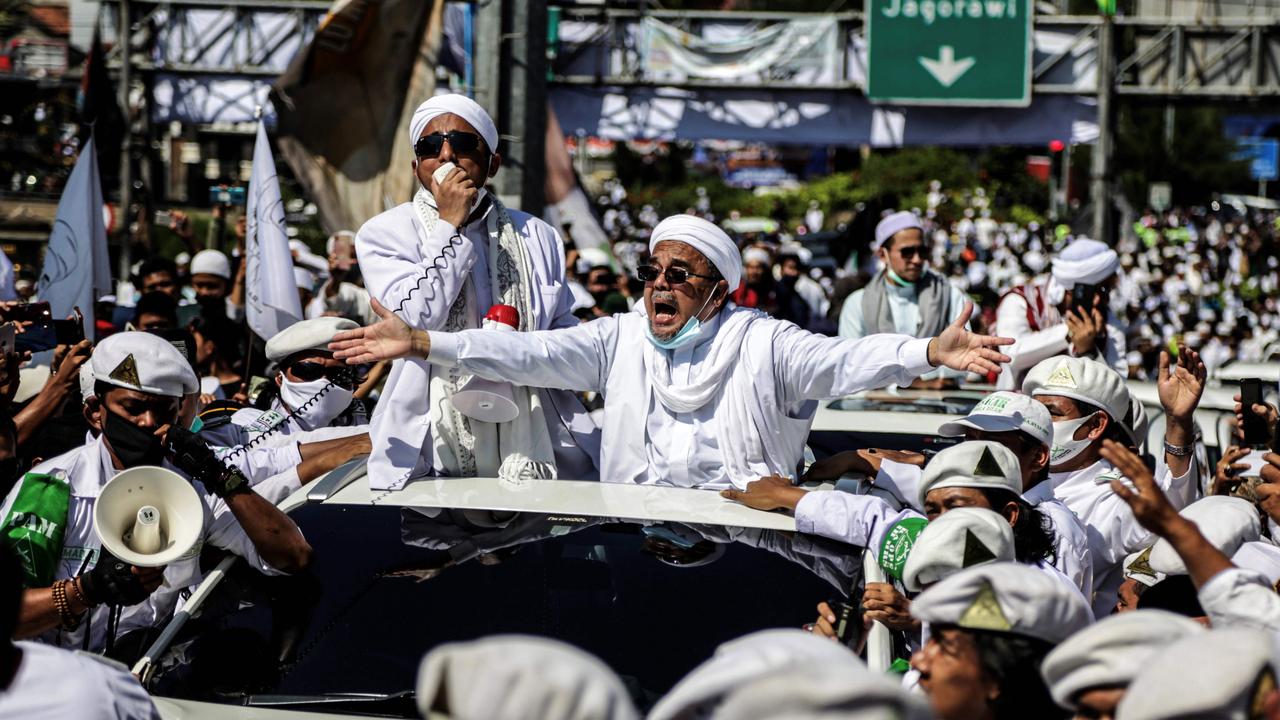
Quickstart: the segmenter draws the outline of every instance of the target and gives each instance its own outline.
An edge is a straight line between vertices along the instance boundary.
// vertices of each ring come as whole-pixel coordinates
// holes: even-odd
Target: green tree
[[[1223,111],[1212,107],[1177,107],[1174,118],[1172,142],[1167,148],[1165,142],[1165,114],[1163,106],[1133,104],[1122,105],[1118,116],[1114,161],[1119,187],[1134,207],[1141,208],[1146,206],[1148,183],[1162,181],[1172,183],[1173,203],[1182,205],[1203,204],[1216,192],[1246,192],[1252,189],[1248,163],[1232,159],[1237,150],[1234,140],[1224,135],[1222,125]]]

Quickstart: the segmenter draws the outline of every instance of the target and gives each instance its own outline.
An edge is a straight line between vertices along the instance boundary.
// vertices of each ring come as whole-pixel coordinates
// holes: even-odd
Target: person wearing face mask
[[[1053,420],[1053,445],[1050,455],[1048,480],[1031,489],[1026,496],[1034,502],[1056,497],[1088,528],[1094,579],[1093,609],[1099,618],[1110,613],[1118,589],[1124,578],[1122,564],[1126,556],[1150,545],[1154,539],[1134,518],[1122,498],[1112,492],[1108,480],[1120,478],[1120,472],[1102,457],[1103,442],[1109,439],[1130,447],[1138,444],[1123,424],[1132,413],[1132,404],[1122,376],[1100,361],[1062,356],[1046,360],[1032,368],[1023,384],[1023,392],[1046,405]],[[1158,390],[1167,423],[1163,452],[1156,457],[1157,482],[1179,509],[1190,503],[1196,492],[1195,433],[1193,415],[1204,389],[1206,371],[1195,352],[1183,349],[1179,363],[1171,366],[1168,352],[1161,355]]]
[[[266,409],[242,408],[229,415],[210,413],[211,418],[200,430],[201,436],[240,466],[257,492],[276,502],[296,489],[353,458],[370,453],[367,421],[344,425],[345,413],[351,405],[356,381],[354,370],[334,359],[326,346],[340,331],[358,326],[352,321],[334,316],[299,321],[272,337],[266,344],[266,356],[278,367],[274,379],[274,392],[267,392]]]
[[[818,401],[913,378],[943,365],[959,370],[993,370],[1008,359],[996,350],[1007,340],[970,333],[964,327],[972,307],[934,339],[883,334],[855,340],[819,336],[751,309],[729,307],[726,298],[740,282],[742,269],[737,245],[721,228],[696,216],[675,215],[660,222],[649,239],[650,260],[636,272],[645,283],[643,308],[569,328],[532,333],[488,331],[424,332],[379,306],[382,321],[376,325],[338,334],[334,356],[356,363],[403,357],[423,359],[431,364],[517,384],[603,393],[605,400],[601,476],[605,481],[716,489],[740,487],[764,475],[794,476]]]
[[[938,435],[946,437],[962,437],[965,441],[984,440],[1000,443],[1017,457],[1021,476],[1021,493],[1025,493],[1046,479],[1053,432],[1049,412],[1042,404],[1025,395],[998,390],[976,404],[965,418],[939,426]],[[834,481],[849,473],[859,473],[868,477],[877,488],[891,489],[901,502],[921,512],[916,493],[924,474],[925,456],[875,448],[840,453],[811,464],[803,479],[808,482]],[[1087,596],[1092,593],[1093,573],[1087,534],[1079,520],[1058,500],[1048,497],[1031,504],[1052,523],[1055,537],[1053,564]],[[891,507],[849,492],[814,497],[807,511],[815,516],[847,516],[861,518],[855,522],[870,527]]]
[[[109,337],[97,346],[91,360],[95,390],[84,406],[85,419],[98,435],[78,448],[41,463],[26,474],[0,505],[0,543],[19,549],[26,588],[15,635],[66,647],[101,651],[112,639],[107,638],[109,606],[121,607],[117,633],[160,625],[174,609],[181,589],[196,584],[201,576],[198,554],[161,568],[134,568],[102,552],[92,515],[102,488],[121,471],[146,465],[160,466],[190,479],[206,504],[201,541],[243,557],[250,566],[264,573],[295,572],[309,564],[311,549],[293,523],[281,511],[249,488],[241,473],[222,467],[211,450],[196,436],[178,427],[180,401],[199,386],[188,362],[169,342],[146,333],[124,332]],[[170,448],[175,448],[183,468],[169,462]]]
[[[507,207],[483,186],[501,167],[499,130],[480,104],[462,95],[444,94],[425,101],[413,113],[408,141],[414,150],[415,197],[372,218],[359,229],[354,246],[370,297],[410,326],[426,331],[458,331],[478,327],[495,304],[514,307],[517,330],[524,332],[576,326],[573,296],[566,278],[564,240],[546,221]],[[379,490],[402,486],[413,476],[498,476],[504,469],[520,475],[590,480],[599,477],[599,429],[574,393],[516,387],[512,394],[520,414],[508,423],[481,422],[461,413],[451,401],[470,379],[463,374],[440,371],[420,357],[405,357],[394,362],[372,421],[373,450],[368,478]]]
[[[921,218],[909,211],[900,211],[887,216],[877,224],[873,249],[882,268],[863,289],[855,291],[845,302],[840,312],[839,333],[840,337],[859,338],[872,334],[892,332],[919,337],[929,337],[937,334],[959,316],[966,306],[967,299],[962,291],[929,266],[929,248]],[[959,378],[964,374],[944,370],[924,376],[925,381],[943,378]]]

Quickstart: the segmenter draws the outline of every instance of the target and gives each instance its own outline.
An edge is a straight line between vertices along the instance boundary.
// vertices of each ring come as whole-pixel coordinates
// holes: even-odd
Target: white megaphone
[[[102,488],[94,509],[94,526],[104,550],[126,563],[140,567],[156,567],[166,565],[183,557],[199,542],[203,531],[205,511],[203,500],[189,481],[176,473],[160,467],[142,466],[123,471]]]
[[[460,413],[478,421],[493,423],[503,423],[513,421],[519,414],[519,410],[515,403],[511,386],[507,383],[491,381],[480,377],[474,377],[459,390],[453,394],[451,399],[454,406]],[[513,333],[520,323],[517,309],[508,305],[493,305],[482,322],[482,328]]]

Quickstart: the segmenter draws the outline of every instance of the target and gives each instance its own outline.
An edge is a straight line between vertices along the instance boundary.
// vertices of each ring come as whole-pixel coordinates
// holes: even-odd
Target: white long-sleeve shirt
[[[637,312],[603,318],[570,328],[534,333],[498,333],[470,330],[454,334],[431,333],[430,362],[446,366],[457,366],[483,377],[531,386],[602,392],[605,398],[601,480],[713,488],[744,487],[748,481],[773,473],[795,473],[818,401],[896,382],[903,384],[931,369],[927,359],[928,340],[896,335],[877,335],[854,341],[809,333],[788,322],[762,317],[753,321],[742,344],[740,360],[729,372],[718,395],[696,411],[681,414],[667,409],[652,392],[644,360],[647,319]],[[727,310],[705,324],[700,340],[669,352],[673,385],[696,379]],[[732,402],[746,402],[779,429],[788,457],[765,457],[759,441],[760,427],[725,427],[725,414]],[[756,448],[751,458],[726,458],[720,441],[729,433],[746,433],[743,444]],[[730,476],[730,465],[748,468],[738,477]]]
[[[463,318],[467,326],[478,329],[493,300],[487,260],[489,237],[486,218],[494,207],[487,204],[485,213],[457,228],[441,218],[429,234],[410,202],[375,216],[361,227],[356,239],[358,261],[370,295],[418,330],[443,330],[451,308],[471,279],[471,317]],[[400,486],[411,477],[425,474],[448,475],[452,469],[441,466],[432,451],[432,399],[428,396],[433,369],[426,361],[408,359],[395,361],[371,423],[370,482],[379,490]],[[548,223],[513,209],[509,212],[515,232],[528,249],[533,277],[529,279],[535,327],[542,330],[576,325],[578,321],[571,311],[572,297],[565,282],[564,247],[559,235]],[[600,432],[572,394],[548,392],[543,408],[556,457],[559,478],[594,479]]]
[[[1214,628],[1235,627],[1253,628],[1272,633],[1280,632],[1280,595],[1269,585],[1261,574],[1237,567],[1232,567],[1217,574],[1198,590],[1198,599]]]
[[[1067,338],[1067,324],[1059,318],[1056,323],[1033,331],[1027,316],[1028,308],[1027,299],[1015,293],[1010,293],[1003,298],[997,307],[995,335],[1014,339],[1015,343],[1000,349],[1012,359],[1007,368],[998,376],[997,387],[1002,390],[1018,390],[1027,372],[1038,363],[1055,355],[1075,354]],[[1108,323],[1105,348],[1100,359],[1124,377],[1128,375],[1126,360],[1126,341],[1122,331]]]
[[[1138,523],[1127,503],[1111,490],[1110,480],[1123,478],[1122,474],[1107,462],[1101,461],[1074,472],[1051,473],[1048,479],[1025,493],[1024,497],[1033,504],[1057,498],[1083,523],[1087,533],[1094,580],[1093,608],[1096,617],[1106,617],[1114,606],[1116,592],[1123,579],[1122,563],[1126,556],[1150,546],[1156,538]],[[1196,476],[1196,465],[1193,461],[1183,475],[1175,477],[1164,463],[1157,464],[1156,484],[1170,497],[1184,497],[1186,485]]]

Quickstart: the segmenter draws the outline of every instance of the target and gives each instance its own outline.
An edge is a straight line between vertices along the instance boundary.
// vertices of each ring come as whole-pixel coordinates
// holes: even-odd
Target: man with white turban
[[[659,223],[650,237],[651,259],[637,270],[645,285],[643,308],[573,327],[538,333],[426,332],[383,310],[380,324],[340,334],[331,347],[351,363],[410,356],[493,380],[602,393],[605,398],[601,478],[613,482],[674,485],[683,487],[740,488],[762,476],[795,474],[818,401],[894,382],[904,383],[943,364],[957,370],[993,371],[1008,359],[995,349],[1009,340],[972,334],[965,329],[971,307],[937,337],[917,339],[901,335],[878,335],[858,340],[823,337],[750,309],[728,306],[725,299],[742,278],[738,246],[717,226],[691,215],[675,215]]]
[[[1051,274],[1047,281],[1041,280],[1015,288],[1002,297],[997,307],[996,334],[1017,341],[1006,352],[1012,359],[1009,369],[997,382],[999,389],[1017,389],[1029,369],[1042,360],[1063,354],[1100,360],[1127,377],[1125,334],[1108,320],[1108,293],[1116,282],[1119,260],[1116,252],[1101,242],[1082,237],[1071,243],[1051,260]],[[1074,291],[1081,285],[1096,286],[1099,290],[1090,317],[1081,317],[1074,309]]]
[[[493,304],[513,306],[517,330],[529,331],[577,325],[565,276],[563,240],[548,224],[525,213],[508,209],[482,186],[500,169],[499,134],[491,118],[478,103],[462,95],[438,95],[421,104],[412,118],[410,134],[416,157],[412,166],[419,183],[414,199],[372,218],[359,231],[355,242],[359,265],[372,299],[416,329],[452,332],[478,327]],[[395,363],[372,421],[369,476],[374,489],[396,488],[419,475],[482,476],[529,474],[541,477],[594,478],[599,431],[571,393],[512,389],[518,416],[509,422],[484,422],[461,413],[451,400],[470,377],[436,369],[422,359],[407,358]],[[454,165],[439,181],[433,177],[444,165]]]

